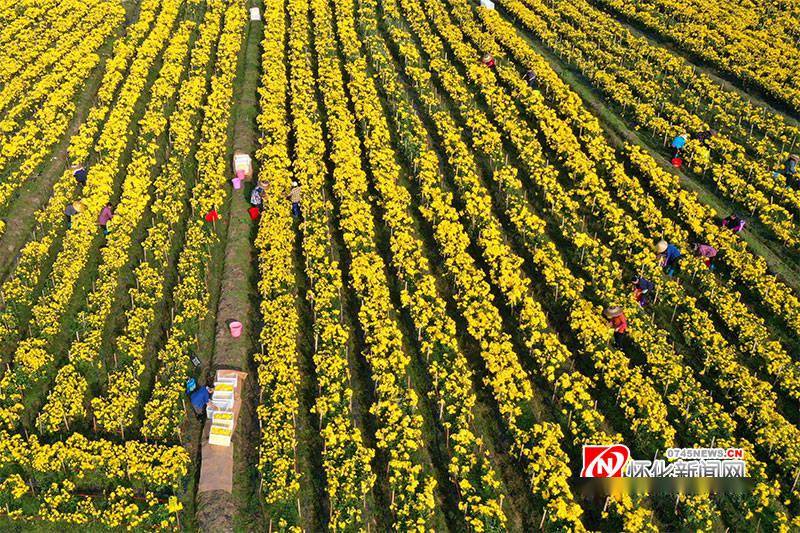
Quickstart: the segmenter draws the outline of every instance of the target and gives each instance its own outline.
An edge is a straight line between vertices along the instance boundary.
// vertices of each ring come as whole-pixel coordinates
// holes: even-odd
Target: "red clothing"
[[[204,218],[206,222],[215,222],[219,220],[219,216],[216,210],[214,209],[213,209],[207,213]]]
[[[610,320],[611,327],[618,333],[625,333],[627,329],[627,320],[624,314],[620,314],[619,316],[615,317]]]
[[[259,209],[257,207],[253,206],[248,209],[249,217],[250,215],[251,220],[255,221],[259,217],[260,213]]]

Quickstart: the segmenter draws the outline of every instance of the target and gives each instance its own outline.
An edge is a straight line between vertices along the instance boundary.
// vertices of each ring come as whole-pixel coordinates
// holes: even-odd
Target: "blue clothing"
[[[685,145],[687,140],[685,136],[681,135],[682,136],[677,136],[672,142],[672,147],[678,149],[682,149]]]
[[[681,253],[679,249],[673,244],[669,244],[665,252],[665,267],[673,266],[674,263],[681,257]]]
[[[87,180],[87,171],[83,168],[79,168],[79,169],[74,170],[73,175],[77,182],[81,185],[85,185]]]
[[[798,162],[793,159],[789,159],[786,163],[785,168],[785,174],[789,177],[793,176],[796,173],[797,163]]]
[[[200,410],[204,409],[206,405],[210,399],[210,394],[207,387],[203,386],[195,390],[190,396],[190,400],[192,404],[196,409]]]
[[[251,205],[256,206],[260,206],[262,203],[262,198],[261,194],[263,193],[263,189],[259,187],[255,187],[251,193],[250,201]]]
[[[652,282],[644,278],[639,278],[639,280],[636,286],[644,292],[651,291],[655,290],[655,284]]]

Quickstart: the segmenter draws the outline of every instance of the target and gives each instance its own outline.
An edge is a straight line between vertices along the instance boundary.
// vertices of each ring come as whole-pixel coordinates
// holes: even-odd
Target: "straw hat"
[[[661,239],[656,245],[656,251],[659,255],[660,254],[665,252],[668,246],[668,244],[665,240]]]
[[[614,318],[623,314],[623,309],[619,306],[610,306],[605,308],[603,312],[604,316],[609,319]]]
[[[797,154],[793,154],[788,158],[797,162],[800,162],[800,156],[798,156]]]
[[[83,202],[79,201],[76,201],[72,203],[74,209],[79,213],[83,211],[84,207],[84,206]]]

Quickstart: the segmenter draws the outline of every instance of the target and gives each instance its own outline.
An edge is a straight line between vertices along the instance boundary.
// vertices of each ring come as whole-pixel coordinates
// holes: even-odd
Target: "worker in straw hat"
[[[660,264],[668,276],[673,276],[678,270],[681,254],[680,250],[674,245],[662,239],[656,245],[656,252]]]
[[[612,305],[604,309],[603,313],[605,317],[609,322],[609,327],[613,328],[614,342],[616,347],[621,348],[625,338],[627,330],[627,319],[621,307],[616,305]]]
[[[298,181],[293,181],[292,186],[290,192],[285,196],[290,200],[291,204],[291,210],[292,216],[296,218],[300,217],[301,213],[300,205],[302,197],[302,190],[300,185]]]
[[[76,201],[66,206],[65,210],[65,214],[67,219],[67,228],[71,228],[72,218],[75,215],[83,211],[84,209],[84,204],[80,201]]]

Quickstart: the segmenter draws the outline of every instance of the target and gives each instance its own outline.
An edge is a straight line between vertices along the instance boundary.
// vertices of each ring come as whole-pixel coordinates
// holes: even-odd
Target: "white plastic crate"
[[[228,393],[234,393],[235,385],[228,382],[224,382],[218,381],[214,383],[214,389],[215,395],[217,392]]]
[[[215,411],[211,417],[212,423],[212,427],[220,427],[232,430],[234,422],[233,417],[233,413],[229,411]]]
[[[215,390],[212,396],[211,401],[215,406],[221,410],[232,410],[234,403],[234,396],[233,391]]]
[[[210,431],[209,438],[209,444],[221,446],[230,446],[231,443],[232,433],[231,429],[219,427],[212,426]]]
[[[215,384],[228,384],[233,385],[234,389],[238,387],[238,380],[236,376],[218,376],[216,379]]]

